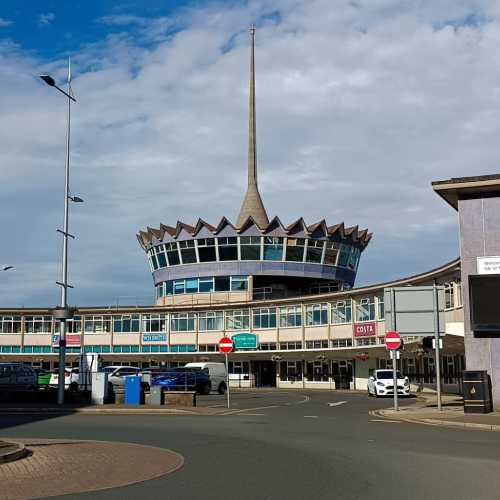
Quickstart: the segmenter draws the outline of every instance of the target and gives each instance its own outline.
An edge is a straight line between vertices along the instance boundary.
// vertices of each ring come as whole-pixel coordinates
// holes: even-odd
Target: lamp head
[[[51,76],[47,75],[39,75],[39,76],[44,82],[50,86],[55,86],[55,81]]]

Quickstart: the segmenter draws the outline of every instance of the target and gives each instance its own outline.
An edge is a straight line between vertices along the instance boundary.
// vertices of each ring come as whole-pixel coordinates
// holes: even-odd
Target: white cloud
[[[41,13],[38,18],[38,24],[41,26],[45,26],[50,24],[54,21],[56,17],[54,13],[49,12],[47,13]]]
[[[0,28],[9,26],[13,24],[13,21],[5,19],[0,17]]]
[[[261,192],[268,211],[288,223],[302,215],[310,224],[325,217],[330,225],[343,220],[374,231],[374,238],[361,259],[360,281],[376,281],[426,270],[458,255],[455,213],[431,191],[431,180],[498,172],[500,123],[495,117],[500,103],[500,66],[495,63],[500,39],[500,15],[493,2],[458,0],[428,3],[391,0],[339,1],[333,10],[331,0],[264,0],[230,8],[223,3],[165,18],[147,19],[116,16],[104,22],[121,30],[73,55],[74,89],[79,103],[73,106],[72,155],[72,188],[86,203],[71,207],[71,229],[78,237],[70,246],[71,299],[80,303],[112,303],[116,296],[151,295],[152,283],[144,256],[135,239],[137,229],[182,220],[193,222],[198,216],[215,223],[223,214],[235,220],[243,197],[246,172],[248,48],[247,26],[258,18],[257,47],[257,131]],[[0,304],[35,303],[45,305],[56,304],[60,240],[54,229],[61,223],[65,128],[65,100],[32,77],[44,70],[63,80],[66,61],[34,61],[13,45],[0,45],[0,64],[9,77],[0,79],[0,105],[4,119],[0,123],[0,219],[7,244],[2,246],[2,261],[14,264],[22,281],[9,277],[8,287],[0,288]],[[488,21],[470,24],[471,15]],[[131,34],[128,22],[140,28]]]

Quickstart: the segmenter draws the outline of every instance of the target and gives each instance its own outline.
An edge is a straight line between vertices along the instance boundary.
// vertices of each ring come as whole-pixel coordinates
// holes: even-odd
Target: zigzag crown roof
[[[314,224],[308,225],[300,218],[286,227],[278,217],[274,217],[265,227],[261,227],[249,216],[239,228],[232,224],[226,217],[222,217],[218,224],[214,226],[200,219],[193,225],[178,221],[175,227],[161,224],[159,229],[147,227],[146,231],[139,231],[137,238],[142,248],[146,250],[158,244],[173,241],[222,236],[254,235],[322,239],[338,238],[343,240],[347,240],[359,245],[364,249],[372,238],[372,234],[366,229],[360,230],[358,226],[346,227],[343,222],[331,226],[327,225],[324,219]]]

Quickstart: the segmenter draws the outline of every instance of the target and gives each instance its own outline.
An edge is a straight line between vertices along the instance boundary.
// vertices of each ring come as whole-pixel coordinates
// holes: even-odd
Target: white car
[[[368,380],[368,395],[376,397],[394,395],[393,370],[387,369],[382,369],[378,370],[375,370]],[[397,387],[398,395],[405,396],[410,396],[410,383],[408,377],[403,377],[401,373],[397,370]]]
[[[79,368],[73,368],[65,367],[65,389],[74,391],[78,390],[79,384]],[[58,387],[59,376],[58,369],[52,373],[50,380],[49,385],[53,387]]]

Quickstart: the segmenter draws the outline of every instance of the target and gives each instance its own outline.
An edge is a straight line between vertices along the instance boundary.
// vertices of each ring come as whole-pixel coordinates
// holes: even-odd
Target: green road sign
[[[232,336],[232,340],[234,344],[235,349],[257,349],[257,335],[252,333],[248,333],[238,333]]]

